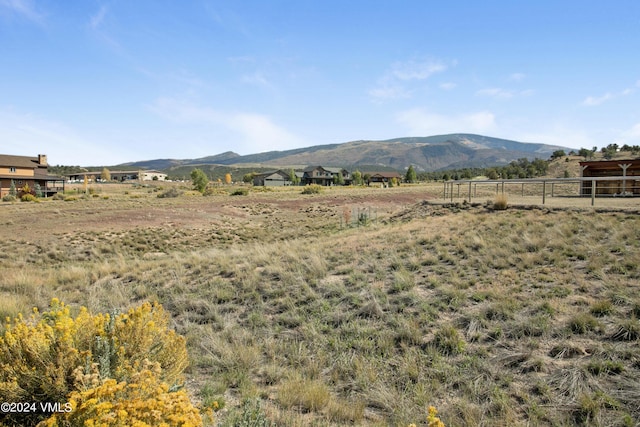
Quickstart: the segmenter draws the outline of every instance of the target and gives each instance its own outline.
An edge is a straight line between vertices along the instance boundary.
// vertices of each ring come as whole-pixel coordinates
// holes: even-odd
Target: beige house
[[[167,178],[167,174],[161,172],[156,170],[146,170],[138,172],[140,177],[142,181],[165,181]]]
[[[7,195],[11,192],[12,183],[16,190],[16,194],[19,198],[26,193],[36,194],[38,188],[43,197],[51,196],[59,192],[64,191],[64,178],[50,175],[48,173],[47,155],[41,154],[35,157],[8,155],[0,155],[0,198]]]

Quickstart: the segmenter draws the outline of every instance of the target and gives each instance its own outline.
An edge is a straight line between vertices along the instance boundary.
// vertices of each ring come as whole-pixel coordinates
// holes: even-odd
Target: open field
[[[4,244],[0,274],[0,317],[13,316],[37,306],[43,310],[52,297],[95,311],[124,310],[143,301],[159,301],[171,314],[175,329],[186,337],[191,362],[187,386],[194,399],[207,405],[218,402],[218,424],[227,426],[242,412],[245,399],[259,399],[262,414],[278,425],[425,425],[427,406],[434,405],[447,426],[555,425],[634,426],[640,421],[640,199],[598,199],[593,209],[588,198],[548,197],[544,208],[538,195],[521,194],[519,187],[508,195],[509,209],[491,210],[495,189],[486,191],[469,204],[443,204],[441,183],[390,188],[332,188],[315,195],[300,195],[300,187],[273,191],[250,191],[248,195],[232,196],[224,189],[206,197],[187,192],[176,198],[157,198],[168,186],[94,185],[93,195],[33,203],[0,203],[0,237]]]

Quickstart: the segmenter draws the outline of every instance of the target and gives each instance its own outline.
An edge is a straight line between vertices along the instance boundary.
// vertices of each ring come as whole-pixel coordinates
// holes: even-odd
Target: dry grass
[[[509,209],[501,212],[467,205],[438,206],[420,202],[434,187],[326,190],[323,194],[299,195],[300,189],[248,194],[240,198],[224,194],[157,198],[158,187],[109,187],[94,190],[103,197],[32,204],[1,205],[0,220],[4,248],[0,273],[0,316],[13,316],[33,305],[42,308],[52,296],[99,311],[123,310],[144,300],[159,300],[171,314],[174,328],[186,337],[191,360],[189,390],[200,400],[226,402],[218,420],[232,420],[241,413],[245,399],[260,399],[263,415],[280,425],[403,425],[424,420],[427,406],[435,405],[446,425],[621,425],[640,421],[640,361],[638,317],[640,313],[640,219],[636,213],[522,208],[509,196]],[[367,205],[377,212],[377,220],[358,228],[341,227],[346,213]]]

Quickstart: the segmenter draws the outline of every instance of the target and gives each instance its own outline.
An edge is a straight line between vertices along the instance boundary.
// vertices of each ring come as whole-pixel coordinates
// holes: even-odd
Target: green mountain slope
[[[232,151],[202,158],[181,160],[165,159],[134,162],[122,165],[165,170],[185,166],[211,165],[242,166],[256,166],[277,168],[304,165],[316,165],[354,167],[361,165],[371,165],[402,170],[412,165],[419,171],[432,171],[468,167],[482,167],[503,165],[520,158],[547,158],[557,149],[571,150],[565,147],[515,141],[473,134],[450,134],[424,137],[408,137],[377,141],[353,141],[340,144],[321,145],[282,151],[274,151],[240,156]]]

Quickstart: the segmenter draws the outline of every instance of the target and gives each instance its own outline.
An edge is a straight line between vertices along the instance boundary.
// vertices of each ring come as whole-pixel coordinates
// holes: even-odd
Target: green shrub
[[[2,201],[7,202],[13,202],[17,201],[17,200],[16,196],[11,195],[9,194],[10,195],[5,195],[2,199]]]
[[[260,406],[260,401],[257,399],[246,399],[243,403],[239,411],[232,412],[222,425],[224,427],[270,427],[272,424],[267,418]]]
[[[305,186],[303,190],[302,189],[302,194],[318,194],[322,192],[322,186],[315,184],[310,184],[312,185]]]
[[[32,194],[28,193],[26,194],[25,194],[21,197],[21,201],[26,202],[34,202],[38,200],[36,196]]]
[[[445,355],[456,355],[461,353],[464,351],[466,344],[458,330],[454,326],[446,325],[436,331],[433,343],[440,352]]]
[[[245,188],[239,188],[230,193],[230,195],[235,196],[244,196],[249,194],[249,189]]]
[[[609,300],[602,300],[598,301],[591,305],[590,311],[594,316],[601,317],[611,314],[613,311],[613,303]]]
[[[584,334],[588,332],[595,331],[599,331],[601,327],[600,323],[597,320],[593,315],[586,313],[579,313],[571,318],[568,323],[569,328],[573,333],[578,334]]]
[[[157,195],[158,198],[173,198],[181,196],[183,193],[182,191],[176,188],[171,188]]]

